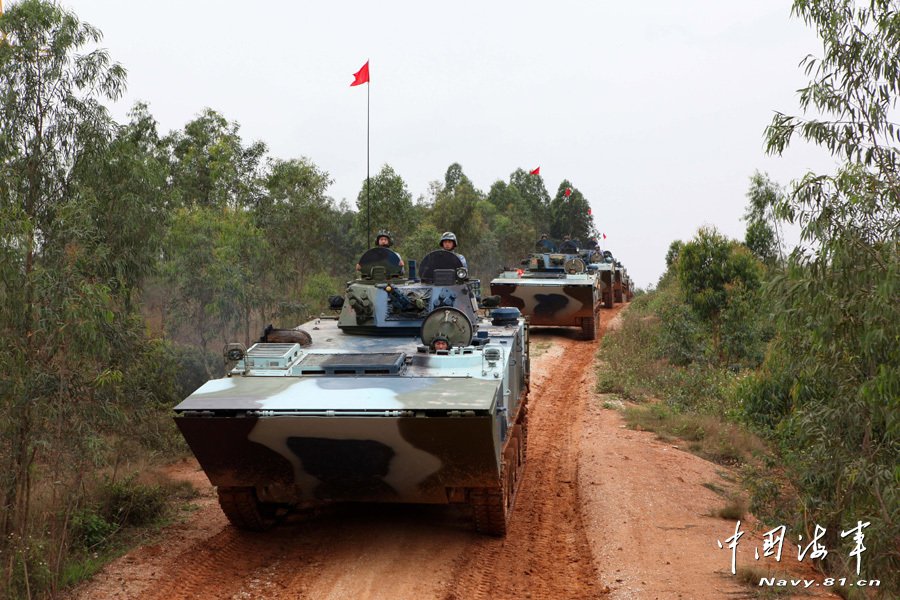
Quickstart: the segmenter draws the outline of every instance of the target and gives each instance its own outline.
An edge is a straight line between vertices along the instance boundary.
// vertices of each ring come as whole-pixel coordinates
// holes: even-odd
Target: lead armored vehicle
[[[602,288],[596,273],[588,267],[591,258],[598,255],[593,247],[582,250],[576,240],[568,240],[557,246],[551,241],[542,239],[537,244],[535,251],[524,260],[520,269],[504,271],[490,283],[491,293],[500,297],[502,306],[518,308],[529,320],[530,324],[536,326],[581,327],[583,338],[591,340],[596,339],[597,312],[599,308]]]
[[[293,509],[338,502],[466,503],[472,507],[476,529],[487,534],[504,535],[524,464],[527,427],[528,331],[526,322],[514,308],[478,309],[475,284],[455,254],[439,249],[421,260],[418,278],[413,260],[406,276],[399,255],[387,248],[372,248],[361,257],[359,275],[331,305],[341,310],[338,317],[314,319],[293,330],[267,330],[259,342],[246,349],[238,343],[226,346],[227,376],[206,383],[173,409],[178,427],[217,491],[221,508],[235,527],[263,531]]]

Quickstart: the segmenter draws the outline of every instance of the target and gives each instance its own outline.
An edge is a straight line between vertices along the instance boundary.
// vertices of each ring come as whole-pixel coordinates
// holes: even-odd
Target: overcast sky
[[[626,266],[639,287],[655,283],[664,269],[665,250],[673,239],[689,239],[702,224],[713,225],[729,236],[742,239],[749,176],[758,168],[785,185],[808,170],[831,171],[835,162],[818,148],[794,146],[781,158],[765,156],[762,134],[774,111],[797,113],[796,90],[806,83],[797,63],[808,53],[821,53],[815,34],[791,15],[787,0],[688,0],[514,2],[245,2],[198,0],[135,3],[118,0],[63,0],[80,18],[102,29],[110,55],[128,69],[128,93],[112,110],[121,122],[135,100],[146,101],[164,132],[181,127],[207,106],[240,123],[244,141],[262,140],[278,158],[308,157],[334,179],[329,195],[354,202],[366,175],[366,86],[349,87],[354,72],[371,60],[371,172],[390,163],[417,198],[456,161],[482,191],[517,169],[538,167],[552,196],[563,177],[572,181],[591,203],[598,229],[607,235],[606,245]]]

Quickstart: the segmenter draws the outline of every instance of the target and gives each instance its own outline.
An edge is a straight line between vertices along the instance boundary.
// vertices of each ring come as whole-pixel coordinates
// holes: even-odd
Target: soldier
[[[450,349],[450,345],[449,340],[439,335],[432,343],[432,349],[435,351],[447,351]]]
[[[453,252],[459,257],[463,267],[467,268],[467,262],[464,256],[460,254],[456,251],[457,245],[457,238],[453,232],[447,231],[441,237],[439,244],[442,249]]]
[[[389,248],[393,245],[392,238],[392,234],[387,230],[383,229],[378,231],[376,238],[376,246],[379,247]],[[405,267],[404,262],[401,256],[399,263],[400,267]],[[362,268],[357,262],[356,269],[358,271]]]

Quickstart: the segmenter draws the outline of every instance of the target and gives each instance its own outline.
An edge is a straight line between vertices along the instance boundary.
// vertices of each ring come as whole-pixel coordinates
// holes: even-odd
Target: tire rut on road
[[[553,344],[562,346],[562,359],[548,370],[544,381],[533,386],[529,403],[528,459],[508,534],[504,540],[477,539],[472,550],[456,565],[453,584],[446,591],[445,600],[493,598],[595,598],[602,593],[599,576],[595,569],[581,516],[577,468],[582,419],[587,400],[580,388],[586,369],[592,368],[598,342],[579,341],[553,336]],[[600,335],[605,329],[605,325],[618,311],[603,311]]]

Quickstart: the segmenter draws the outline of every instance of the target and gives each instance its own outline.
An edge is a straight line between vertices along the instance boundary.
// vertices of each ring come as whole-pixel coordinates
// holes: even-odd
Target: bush
[[[103,518],[109,522],[121,525],[142,526],[150,524],[158,520],[164,513],[166,506],[166,492],[161,486],[138,483],[136,473],[117,481],[107,480],[100,492],[101,512]]]
[[[72,517],[72,538],[74,543],[82,549],[87,550],[104,546],[117,529],[115,524],[108,521],[94,508],[84,508],[75,512]]]

